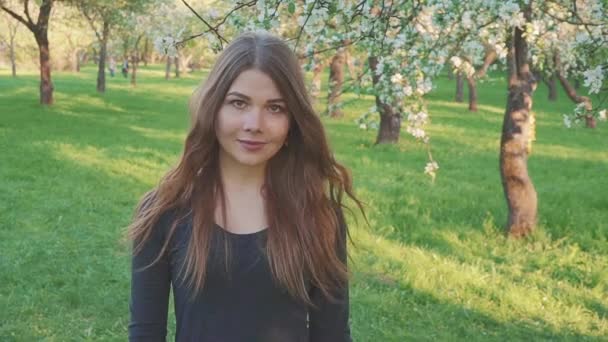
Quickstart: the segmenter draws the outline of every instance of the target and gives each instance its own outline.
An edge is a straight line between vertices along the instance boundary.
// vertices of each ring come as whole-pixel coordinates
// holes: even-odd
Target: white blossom
[[[410,85],[406,85],[403,89],[403,94],[407,97],[411,96],[413,94],[413,90],[411,86]]]
[[[430,175],[433,179],[435,178],[435,174],[436,172],[439,168],[438,164],[434,161],[431,161],[426,164],[424,171],[424,173]]]
[[[457,56],[454,56],[450,58],[451,63],[453,64],[455,68],[459,68],[462,63],[462,59],[461,58]]]
[[[391,78],[391,82],[394,84],[398,84],[402,83],[403,79],[403,76],[399,73],[395,73]]]
[[[604,121],[608,120],[607,119],[607,111],[608,110],[604,109],[598,112],[599,118],[599,120]]]
[[[568,128],[571,128],[572,124],[571,118],[567,115],[564,114],[563,117],[563,121],[564,125]]]
[[[159,36],[154,39],[154,45],[156,50],[160,52],[169,56],[174,56],[178,53],[177,52],[176,46],[177,40],[171,36],[167,36],[161,37]]]
[[[601,64],[596,67],[596,68],[585,71],[583,74],[585,78],[584,82],[584,86],[590,88],[588,93],[594,94],[599,92],[602,86],[603,79],[604,77]]]

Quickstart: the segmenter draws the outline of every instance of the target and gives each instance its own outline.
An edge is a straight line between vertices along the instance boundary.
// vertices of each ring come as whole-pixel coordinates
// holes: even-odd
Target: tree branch
[[[0,5],[0,8],[17,20],[26,26],[30,31],[34,32],[35,28],[34,24],[33,23],[26,20],[21,16],[3,5]]]
[[[103,39],[101,35],[97,29],[94,24],[94,20],[93,19],[88,12],[84,7],[79,8],[87,20],[91,28],[94,32],[96,36],[100,42],[104,40]]]
[[[562,86],[571,100],[576,103],[585,103],[585,108],[588,110],[592,110],[592,104],[590,98],[585,96],[578,95],[575,88],[573,87],[565,76],[561,71],[561,63],[560,58],[558,52],[555,52],[553,57],[555,66],[555,73],[559,80]]]
[[[33,21],[30,15],[29,10],[29,0],[25,0],[24,3],[24,12],[29,22],[33,24]]]
[[[182,0],[182,3],[184,3],[192,13],[206,25],[209,29],[207,32],[213,32],[220,42],[220,47],[223,48],[222,40],[225,44],[229,42],[218,32],[217,27],[219,27],[219,24],[215,27],[211,26],[207,21],[190,6],[186,0]],[[241,5],[243,4],[238,5],[241,6]]]
[[[480,78],[485,76],[490,65],[494,63],[497,59],[497,54],[495,50],[490,47],[486,49],[486,53],[484,58],[484,62],[481,68],[477,71],[475,76],[476,78]]]
[[[315,0],[311,9],[308,13],[304,23],[303,24],[300,28],[298,34],[296,38],[296,42],[294,47],[294,51],[297,51],[297,48],[299,44],[299,42],[305,26],[311,16],[312,12],[313,9],[317,2],[317,0]]]

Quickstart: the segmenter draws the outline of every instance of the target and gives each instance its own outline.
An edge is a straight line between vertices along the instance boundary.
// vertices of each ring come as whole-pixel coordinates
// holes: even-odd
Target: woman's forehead
[[[260,99],[265,101],[278,100],[282,99],[281,93],[276,84],[272,79],[272,78],[265,73],[257,69],[249,69],[239,74],[230,87],[227,94],[228,95],[236,93],[254,99]]]

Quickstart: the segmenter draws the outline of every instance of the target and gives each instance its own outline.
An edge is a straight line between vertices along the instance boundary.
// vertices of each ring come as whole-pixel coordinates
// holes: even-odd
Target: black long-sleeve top
[[[165,214],[155,226],[151,236],[146,242],[142,250],[132,258],[132,275],[130,308],[129,341],[166,341],[167,321],[170,287],[173,287],[174,304],[176,319],[176,341],[217,342],[340,342],[351,341],[348,319],[349,313],[348,286],[338,292],[334,301],[325,298],[316,287],[309,285],[309,294],[316,308],[309,307],[291,296],[273,280],[264,249],[267,230],[249,234],[233,234],[215,224],[204,287],[192,302],[190,287],[181,282],[183,278],[178,274],[186,253],[192,227],[191,216],[181,221],[171,239],[168,250],[157,263],[140,271],[158,256],[173,218],[170,214]],[[224,258],[223,236],[230,243],[230,260],[234,260],[227,275]],[[340,257],[346,263],[346,246],[338,246]],[[341,217],[342,231],[347,229]]]

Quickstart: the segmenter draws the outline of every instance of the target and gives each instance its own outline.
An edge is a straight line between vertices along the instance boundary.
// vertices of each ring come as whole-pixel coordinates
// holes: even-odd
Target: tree
[[[509,75],[509,92],[503,124],[500,149],[500,169],[502,183],[509,211],[506,229],[511,236],[517,237],[524,236],[533,231],[537,220],[537,195],[528,172],[527,160],[534,134],[535,120],[532,110],[532,96],[538,83],[532,72],[533,63],[540,69],[547,58],[553,57],[558,77],[563,73],[562,62],[559,57],[566,53],[567,59],[572,65],[590,61],[589,56],[573,54],[586,39],[567,40],[563,33],[572,30],[588,33],[590,42],[606,47],[606,25],[601,2],[591,1],[576,3],[555,1],[550,3],[531,0],[519,5],[513,1],[510,5],[511,13],[507,16],[515,19],[511,19],[512,33],[507,36],[509,49],[508,65]],[[579,98],[584,117],[592,113],[589,102]],[[562,85],[567,85],[567,80],[563,77]]]
[[[49,105],[53,104],[53,85],[51,76],[50,53],[48,35],[48,29],[51,12],[54,0],[43,0],[39,1],[38,14],[36,21],[32,20],[31,10],[29,0],[23,0],[23,14],[19,14],[13,9],[9,5],[7,1],[0,1],[0,8],[24,25],[32,32],[36,41],[39,50],[40,70],[40,103],[44,105]]]
[[[9,18],[6,22],[7,22],[7,28],[8,36],[0,35],[0,41],[4,43],[8,47],[9,53],[9,57],[11,64],[11,69],[12,77],[16,77],[16,58],[15,54],[16,44],[15,40],[19,27],[18,22],[15,21]]]
[[[107,54],[107,46],[111,31],[117,26],[124,24],[127,16],[134,12],[141,12],[148,6],[152,6],[153,2],[142,0],[72,0],[72,2],[81,12],[87,20],[97,39],[100,47],[98,61],[97,91],[101,93],[105,92],[106,85],[105,78],[105,65]]]
[[[531,69],[542,69],[543,61],[547,60],[546,45],[558,48],[563,65],[591,65],[598,62],[582,51],[584,46],[607,46],[606,21],[603,2],[596,0],[581,0],[577,1],[555,0],[550,2],[533,0],[477,1],[456,2],[447,0],[433,0],[422,2],[396,1],[308,1],[303,4],[294,0],[271,2],[253,0],[248,2],[232,2],[223,18],[210,22],[196,14],[208,29],[197,36],[206,35],[220,50],[228,41],[221,32],[222,23],[228,22],[243,29],[264,28],[280,34],[281,25],[278,21],[281,12],[297,13],[298,34],[287,37],[297,52],[302,38],[306,56],[310,57],[330,50],[334,51],[348,44],[355,44],[367,56],[368,66],[356,92],[372,94],[376,97],[376,105],[357,122],[363,128],[373,127],[375,113],[379,113],[380,122],[376,144],[398,142],[402,122],[407,124],[406,130],[417,139],[426,143],[429,159],[425,172],[433,176],[437,167],[430,154],[429,137],[423,128],[429,117],[422,97],[432,89],[432,80],[441,70],[449,56],[454,56],[471,36],[481,36],[497,50],[508,51],[509,91],[503,124],[500,153],[500,172],[509,211],[507,230],[512,236],[523,236],[532,231],[536,223],[537,207],[536,194],[527,169],[527,158],[534,137],[535,119],[532,109],[532,96],[537,84]],[[585,84],[598,93],[602,83],[604,66],[600,66],[584,71]],[[587,115],[606,116],[605,110],[591,109],[578,105],[576,118],[583,118]],[[588,36],[584,39],[570,39],[559,35],[569,29]]]
[[[344,114],[340,108],[339,97],[342,91],[344,80],[345,49],[341,47],[337,49],[335,54],[330,63],[329,87],[328,102],[328,111],[330,117],[343,117]]]

